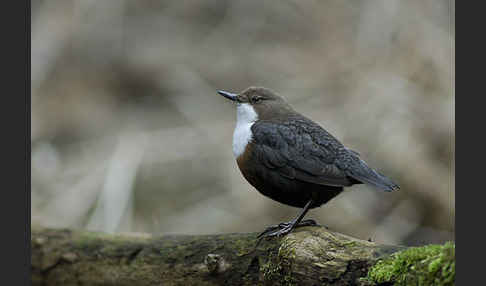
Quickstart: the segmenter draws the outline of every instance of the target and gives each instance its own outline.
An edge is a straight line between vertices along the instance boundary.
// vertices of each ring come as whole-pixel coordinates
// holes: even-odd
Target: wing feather
[[[359,153],[346,147],[320,126],[312,121],[300,115],[296,115],[285,120],[267,121],[263,120],[255,123],[252,127],[252,132],[255,143],[254,147],[260,161],[268,168],[275,170],[285,177],[322,185],[339,186],[348,186],[359,183],[365,183],[385,191],[391,191],[399,189],[398,185],[388,178],[370,167],[360,157]]]
[[[254,143],[253,147],[259,159],[267,168],[275,170],[285,177],[317,184],[336,186],[348,186],[357,182],[346,175],[346,172],[338,167],[335,162],[339,155],[340,148],[345,148],[341,144],[323,129],[315,130],[315,126],[309,126],[309,122],[298,122],[294,120],[282,123],[266,121],[259,121],[252,126],[252,131]],[[319,138],[326,137],[330,138],[326,142],[315,140],[315,134],[316,130],[327,134],[320,134]],[[329,142],[329,140],[334,140],[337,142]]]

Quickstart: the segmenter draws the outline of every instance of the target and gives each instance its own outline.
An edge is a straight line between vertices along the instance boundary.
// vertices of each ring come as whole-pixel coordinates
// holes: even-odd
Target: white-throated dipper
[[[280,96],[269,89],[261,87],[249,87],[239,94],[218,90],[219,94],[235,102],[237,106],[237,121],[233,136],[233,152],[240,170],[246,180],[262,194],[278,202],[295,207],[302,208],[302,212],[291,221],[268,227],[265,231],[260,234],[259,238],[285,235],[293,230],[296,226],[315,225],[315,220],[302,220],[309,209],[319,207],[333,198],[343,191],[343,187],[365,183],[384,191],[399,190],[399,186],[383,175],[369,167],[366,162],[361,159],[359,153],[347,148],[318,124],[298,113]]]

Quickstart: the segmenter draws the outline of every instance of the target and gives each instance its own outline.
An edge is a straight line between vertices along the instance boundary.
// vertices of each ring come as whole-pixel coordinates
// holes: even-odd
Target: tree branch
[[[31,243],[32,285],[39,285],[233,285],[287,285],[291,284],[306,285],[371,285],[369,281],[358,279],[366,276],[371,265],[375,264],[378,259],[405,248],[404,247],[383,245],[357,239],[341,234],[329,231],[322,227],[303,227],[282,238],[263,241],[255,250],[256,234],[188,235],[172,235],[157,237],[146,235],[111,235],[80,230],[38,228],[32,228]]]

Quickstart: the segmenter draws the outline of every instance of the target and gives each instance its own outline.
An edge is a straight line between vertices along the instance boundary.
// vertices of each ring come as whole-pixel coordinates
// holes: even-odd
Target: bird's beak
[[[233,101],[236,101],[237,100],[237,96],[239,95],[228,92],[220,90],[216,92],[220,93],[219,94]]]

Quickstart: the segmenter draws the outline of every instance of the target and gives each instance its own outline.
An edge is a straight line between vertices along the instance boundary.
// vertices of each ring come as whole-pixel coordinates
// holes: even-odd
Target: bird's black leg
[[[308,211],[313,202],[312,198],[304,207],[301,213],[295,218],[292,221],[288,222],[281,223],[277,225],[271,226],[264,230],[257,238],[261,239],[265,237],[282,236],[287,234],[291,232],[295,228],[299,226],[309,226],[318,225],[315,221],[311,219],[302,221],[303,218]]]
[[[266,235],[264,234],[266,234],[288,227],[293,223],[293,220],[289,222],[283,222],[276,225],[273,225],[266,228],[258,237],[259,238]],[[302,220],[301,222],[294,226],[294,228],[306,226],[314,226],[318,225],[315,220],[311,219],[306,219],[308,220]]]

